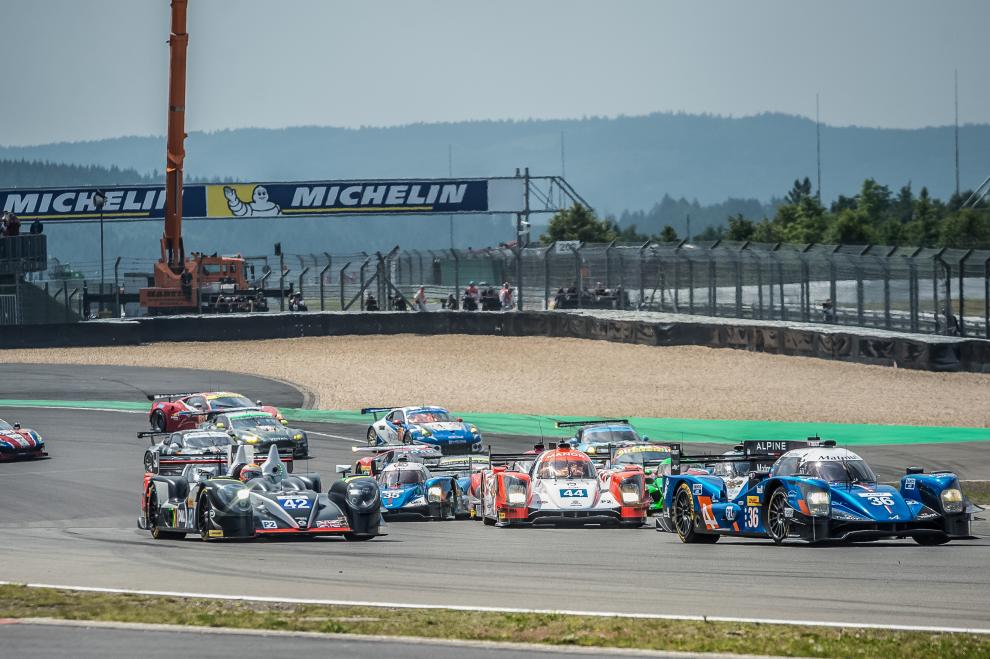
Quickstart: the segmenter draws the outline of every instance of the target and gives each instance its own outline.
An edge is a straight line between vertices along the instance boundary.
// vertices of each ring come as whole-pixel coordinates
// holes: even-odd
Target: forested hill
[[[83,165],[21,160],[0,160],[0,188],[27,187],[51,187],[85,185],[146,184],[157,182],[157,173],[150,176],[141,174],[133,168],[121,169],[115,165],[107,167],[96,165]]]
[[[560,139],[563,132],[566,174],[571,183],[601,214],[649,209],[667,194],[707,204],[732,198],[769,200],[787,190],[795,178],[808,176],[815,180],[815,124],[805,118],[776,114],[739,118],[664,113],[635,117],[516,121],[485,121],[353,129],[326,127],[300,127],[274,130],[246,129],[190,134],[187,144],[187,174],[198,177],[225,176],[249,180],[447,176],[449,144],[452,148],[455,176],[511,175],[517,167],[529,166],[533,174],[559,174],[561,169]],[[927,186],[933,195],[946,198],[955,190],[952,126],[904,130],[823,126],[822,131],[823,199],[827,202],[858,189],[865,178],[872,178],[895,189],[911,181],[915,187]],[[161,137],[125,137],[100,141],[0,148],[0,158],[38,160],[134,169],[147,176],[164,167],[165,142]],[[990,172],[990,125],[964,125],[960,132],[962,188],[975,188]]]

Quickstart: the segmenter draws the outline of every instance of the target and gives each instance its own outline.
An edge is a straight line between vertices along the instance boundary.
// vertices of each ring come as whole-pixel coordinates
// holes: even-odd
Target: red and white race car
[[[590,524],[640,527],[645,523],[649,498],[646,491],[644,470],[639,465],[621,465],[614,467],[595,462],[586,454],[563,443],[544,452],[517,454],[490,454],[490,467],[481,472],[481,490],[475,515],[489,525],[504,526],[527,524]]]
[[[276,407],[262,405],[260,401],[253,402],[247,397],[237,393],[225,392],[201,392],[199,393],[176,393],[147,395],[152,404],[149,414],[149,421],[153,430],[161,432],[171,432],[179,430],[194,429],[206,421],[209,412],[255,409],[259,409],[271,414],[284,425],[286,420]]]
[[[45,448],[45,442],[41,435],[34,430],[22,428],[19,423],[12,424],[0,419],[0,461],[4,461],[25,458],[41,458],[49,456]]]

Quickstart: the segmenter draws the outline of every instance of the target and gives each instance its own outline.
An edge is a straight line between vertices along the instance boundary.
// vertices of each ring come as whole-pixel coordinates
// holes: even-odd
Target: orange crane
[[[186,64],[188,37],[186,30],[188,0],[171,0],[170,58],[166,168],[166,195],[164,233],[161,242],[161,259],[155,264],[154,286],[140,290],[140,304],[152,315],[193,312],[199,310],[218,310],[217,298],[243,296],[248,290],[243,258],[196,255],[192,258],[186,259],[182,237],[182,197],[185,129],[184,128]]]

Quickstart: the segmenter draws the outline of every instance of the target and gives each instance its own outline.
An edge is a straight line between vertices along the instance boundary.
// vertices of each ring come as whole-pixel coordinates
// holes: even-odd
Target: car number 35
[[[304,497],[278,497],[279,503],[284,509],[302,509],[311,507],[308,499]]]

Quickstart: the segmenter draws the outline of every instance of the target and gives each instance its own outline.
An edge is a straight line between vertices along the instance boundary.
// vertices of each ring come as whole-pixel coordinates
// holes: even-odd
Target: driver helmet
[[[243,467],[240,473],[240,480],[245,483],[252,479],[262,476],[262,468],[256,464],[250,464]]]

